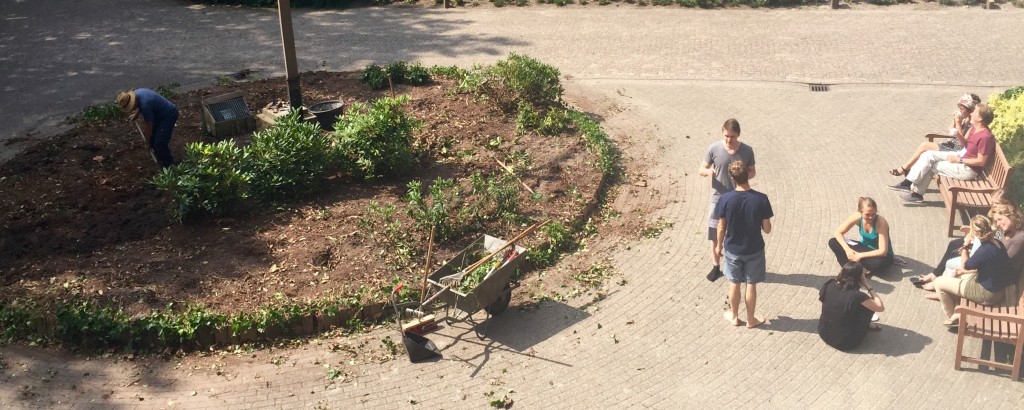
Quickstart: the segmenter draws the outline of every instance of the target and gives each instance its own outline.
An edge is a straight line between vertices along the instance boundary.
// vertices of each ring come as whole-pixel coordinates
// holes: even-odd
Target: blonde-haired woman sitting
[[[962,296],[976,303],[992,305],[1003,303],[1005,288],[1016,279],[1015,274],[1011,272],[1010,259],[1003,243],[995,239],[995,228],[991,219],[983,215],[978,215],[971,219],[970,235],[980,241],[980,245],[971,255],[967,246],[960,248],[961,258],[964,262],[962,267],[955,269],[950,276],[937,277],[933,282],[946,319],[942,324],[956,327],[959,323],[959,315],[954,313],[954,309]]]

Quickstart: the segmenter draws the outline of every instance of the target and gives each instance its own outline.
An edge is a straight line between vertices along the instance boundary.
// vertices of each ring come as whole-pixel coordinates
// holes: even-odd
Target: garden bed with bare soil
[[[418,284],[429,233],[412,225],[400,210],[393,220],[405,220],[406,247],[398,247],[369,220],[371,204],[404,206],[410,181],[421,180],[425,186],[437,178],[468,179],[472,174],[499,175],[507,172],[497,161],[505,162],[536,195],[523,188],[517,192],[519,223],[503,219],[483,221],[468,231],[435,245],[433,263],[438,266],[482,233],[510,239],[529,222],[551,219],[568,223],[578,219],[593,202],[604,177],[597,160],[574,128],[554,136],[517,132],[515,120],[476,95],[455,93],[450,81],[438,80],[422,87],[397,86],[394,92],[411,96],[405,111],[424,123],[414,136],[422,151],[409,178],[365,182],[337,172],[314,189],[274,203],[249,203],[218,217],[195,218],[179,224],[169,215],[170,197],[146,181],[158,173],[133,125],[122,120],[82,126],[30,148],[0,167],[0,287],[3,301],[30,300],[43,305],[86,299],[122,308],[129,316],[174,306],[199,305],[227,315],[283,300],[297,301],[366,294],[368,290],[386,289],[396,280]],[[277,78],[208,88],[172,96],[181,113],[170,149],[180,159],[187,143],[208,140],[201,128],[201,99],[239,88],[253,111],[287,94],[284,78]],[[366,102],[389,93],[373,90],[359,81],[358,73],[309,72],[302,75],[302,91],[307,104],[333,99]],[[525,244],[528,248],[546,240],[539,234]]]

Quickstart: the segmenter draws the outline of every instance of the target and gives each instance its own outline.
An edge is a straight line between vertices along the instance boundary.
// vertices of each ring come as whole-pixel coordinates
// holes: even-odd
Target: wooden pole
[[[427,281],[431,270],[432,254],[432,250],[434,241],[435,233],[436,226],[432,226],[431,229],[428,242],[427,256],[426,257],[425,270],[421,285],[421,293],[420,304],[423,305],[427,287]]]
[[[298,71],[295,49],[290,8],[290,0],[278,0],[279,17],[283,48],[287,77],[288,92],[291,109],[298,109],[303,105],[301,93],[300,78]]]

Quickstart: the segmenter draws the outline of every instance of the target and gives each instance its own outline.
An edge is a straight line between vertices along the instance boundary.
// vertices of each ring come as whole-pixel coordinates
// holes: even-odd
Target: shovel
[[[416,363],[442,357],[441,353],[433,342],[426,338],[411,332],[402,330],[401,318],[396,301],[396,294],[405,284],[400,284],[396,286],[391,294],[392,304],[395,310],[396,323],[399,331],[402,337],[402,342],[409,358],[412,363]]]
[[[156,157],[153,149],[150,145],[144,133],[138,123],[138,122],[133,120],[132,122],[136,127],[145,146],[147,146],[150,154],[155,163],[160,164]]]

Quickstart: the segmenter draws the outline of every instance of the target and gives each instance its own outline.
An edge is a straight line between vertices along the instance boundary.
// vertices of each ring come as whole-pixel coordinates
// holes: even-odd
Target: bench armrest
[[[963,192],[986,193],[994,193],[996,190],[996,188],[984,188],[974,187],[952,186],[948,186],[947,189],[951,192]]]
[[[961,316],[974,316],[989,319],[1019,324],[1024,325],[1024,317],[1016,315],[986,311],[975,307],[960,305],[955,308],[955,312],[961,314]]]
[[[954,138],[953,136],[941,134],[928,134],[924,137],[930,142],[935,142],[933,141],[937,138],[941,138],[948,139]]]

